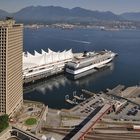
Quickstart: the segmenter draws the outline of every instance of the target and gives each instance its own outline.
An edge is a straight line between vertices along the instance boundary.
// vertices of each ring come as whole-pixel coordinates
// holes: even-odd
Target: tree
[[[5,115],[0,116],[0,133],[9,126],[9,118],[7,114],[3,114]]]

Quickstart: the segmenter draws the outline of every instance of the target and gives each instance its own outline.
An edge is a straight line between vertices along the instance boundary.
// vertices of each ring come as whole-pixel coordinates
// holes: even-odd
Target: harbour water
[[[47,50],[49,48],[55,51],[61,51],[72,48],[74,52],[92,51],[94,50],[99,51],[105,49],[111,50],[119,55],[108,69],[102,70],[100,72],[92,74],[77,80],[71,80],[63,75],[59,75],[59,76],[47,79],[29,87],[27,87],[24,93],[24,99],[31,100],[39,101],[44,103],[52,108],[69,108],[72,106],[65,102],[65,95],[69,95],[71,99],[73,95],[73,91],[78,91],[77,95],[80,94],[80,89],[89,89],[87,90],[98,92],[107,88],[112,88],[118,85],[118,84],[122,84],[128,86],[135,85],[140,83],[140,72],[139,74],[140,68],[140,31],[138,30],[109,31],[103,31],[92,29],[79,29],[67,30],[44,28],[34,30],[36,29],[25,29],[24,34],[24,51],[28,51],[32,53],[34,50],[41,51],[41,49]]]

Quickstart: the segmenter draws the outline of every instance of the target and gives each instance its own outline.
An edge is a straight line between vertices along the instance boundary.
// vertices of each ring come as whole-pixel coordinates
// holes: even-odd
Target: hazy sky
[[[33,5],[36,6],[40,5],[45,6],[50,6],[50,5],[66,7],[66,8],[81,7],[88,9],[94,10],[107,11],[111,11],[115,13],[132,12],[140,12],[140,0],[0,0],[0,9],[7,10],[5,11],[11,12],[15,12],[25,7]]]

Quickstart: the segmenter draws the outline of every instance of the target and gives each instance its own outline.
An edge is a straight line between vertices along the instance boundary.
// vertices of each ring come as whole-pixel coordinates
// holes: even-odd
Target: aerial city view
[[[140,0],[72,0],[1,0],[0,3],[0,140],[140,140],[140,8]]]

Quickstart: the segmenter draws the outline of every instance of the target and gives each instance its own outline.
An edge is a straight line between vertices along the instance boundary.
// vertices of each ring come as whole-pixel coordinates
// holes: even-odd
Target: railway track
[[[113,130],[112,133],[100,133],[96,132],[96,130],[93,132],[91,132],[86,135],[85,140],[140,140],[140,133],[138,132],[133,132],[135,133],[131,132],[131,134],[129,131],[125,131],[127,132],[122,134],[121,132],[119,133],[113,133]],[[47,132],[47,130],[52,132],[57,133],[64,136],[68,134],[70,130],[64,130],[64,129],[62,130],[46,129]]]
[[[140,134],[132,134],[126,133],[128,134],[123,134],[119,133],[121,134],[101,134],[87,135],[85,138],[85,140],[140,140]]]

